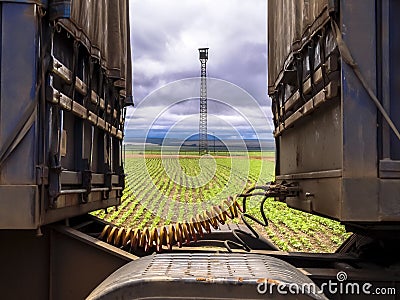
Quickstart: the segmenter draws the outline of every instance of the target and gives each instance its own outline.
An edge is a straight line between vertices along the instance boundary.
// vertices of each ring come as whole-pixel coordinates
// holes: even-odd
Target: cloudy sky
[[[168,134],[172,137],[186,137],[198,130],[199,97],[200,80],[196,77],[200,76],[200,64],[198,54],[198,47],[209,47],[209,60],[207,65],[208,83],[208,98],[209,123],[208,130],[221,138],[272,138],[271,134],[269,101],[266,94],[267,89],[266,18],[266,0],[203,0],[199,1],[189,0],[130,0],[131,38],[133,53],[135,108],[129,110],[126,137],[138,137],[144,134],[156,137]]]

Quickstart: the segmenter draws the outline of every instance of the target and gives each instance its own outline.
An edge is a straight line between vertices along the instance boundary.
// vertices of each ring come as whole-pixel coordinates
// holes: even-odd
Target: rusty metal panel
[[[287,130],[286,134],[279,137],[280,143],[280,160],[282,161],[278,175],[311,172],[340,169],[342,165],[341,132],[341,106],[339,101],[337,101],[320,109],[315,113],[305,118],[293,127]]]
[[[316,178],[316,176],[311,175],[305,179],[295,179],[294,181],[300,185],[303,192],[297,198],[289,197],[286,199],[286,203],[290,206],[304,211],[316,213],[322,215],[329,216],[336,219],[340,219],[342,206],[341,199],[341,178],[339,173],[332,172],[331,177],[321,178]],[[279,176],[278,178],[279,182],[281,180]]]
[[[277,150],[277,182],[297,183],[301,191],[298,196],[285,199],[290,206],[343,221],[356,223],[375,222],[384,225],[383,221],[400,221],[398,200],[400,181],[400,142],[391,131],[368,94],[367,89],[376,94],[396,125],[400,127],[400,116],[398,70],[396,66],[400,44],[397,18],[400,8],[398,1],[356,0],[341,0],[333,11],[327,6],[330,13],[328,23],[319,23],[318,16],[313,20],[322,26],[317,28],[316,34],[303,29],[302,43],[293,43],[291,35],[277,41],[271,39],[283,30],[290,32],[295,29],[279,29],[276,20],[288,26],[299,27],[298,14],[280,16],[288,12],[282,9],[290,2],[270,1],[270,7],[276,5],[277,11],[269,10],[270,24],[270,46],[279,55],[270,57],[269,93],[272,98]],[[343,48],[338,46],[333,23],[337,23],[343,39],[366,82],[367,87],[363,86],[352,67],[341,57]],[[340,91],[332,100],[320,102],[320,93],[328,95],[332,86],[340,86]],[[281,43],[287,47],[289,59],[280,57]],[[300,1],[293,10],[305,10],[305,2]]]
[[[353,222],[355,221],[360,222],[377,222],[381,221],[379,194],[379,180],[376,178],[363,178],[358,177],[354,178],[343,178],[342,181],[341,209],[340,220],[346,222],[346,221]]]

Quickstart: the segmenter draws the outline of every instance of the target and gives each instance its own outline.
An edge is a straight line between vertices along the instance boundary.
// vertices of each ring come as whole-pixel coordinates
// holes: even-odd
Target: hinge
[[[48,183],[48,179],[49,171],[48,167],[44,166],[36,166],[36,184],[39,185],[47,185]]]

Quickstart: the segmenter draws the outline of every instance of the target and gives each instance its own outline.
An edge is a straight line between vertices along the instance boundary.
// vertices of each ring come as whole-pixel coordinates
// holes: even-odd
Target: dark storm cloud
[[[180,0],[131,0],[131,9],[132,39],[134,63],[134,96],[138,108],[133,112],[134,126],[140,126],[139,121],[145,120],[151,107],[140,108],[140,102],[147,96],[159,88],[173,81],[188,78],[200,76],[200,66],[197,47],[210,47],[210,56],[208,64],[208,76],[229,81],[237,85],[245,90],[256,99],[264,112],[264,116],[258,115],[253,117],[255,123],[264,124],[266,116],[270,116],[266,93],[267,87],[266,70],[267,66],[266,57],[266,0],[217,0],[188,1]],[[184,101],[178,105],[174,105],[167,110],[160,120],[160,126],[168,126],[168,120],[172,123],[181,117],[187,115],[198,114],[198,101]],[[209,111],[228,119],[236,114],[231,108],[214,103],[210,99],[209,104]],[[246,110],[247,105],[242,96],[235,94],[223,94],[223,100],[236,108]],[[159,98],[152,102],[155,106],[162,105],[165,101],[165,97],[180,99],[181,90],[173,91],[166,89],[165,94],[159,92]],[[190,90],[194,98],[199,96],[199,85],[192,83],[188,86],[181,85],[181,89]],[[213,87],[209,86],[211,96]]]
[[[192,78],[171,83],[153,92],[140,103],[135,109],[127,124],[127,129],[137,130],[141,132],[146,132],[150,129],[154,130],[148,134],[153,134],[155,129],[166,132],[171,129],[175,135],[179,135],[183,132],[194,134],[198,131],[198,102],[199,78]],[[209,91],[208,114],[209,132],[214,132],[218,135],[228,139],[240,136],[232,132],[238,130],[246,138],[254,138],[259,137],[265,139],[267,133],[271,136],[271,126],[265,113],[266,107],[262,107],[251,95],[239,87],[226,81],[210,78],[208,80]],[[257,136],[251,133],[250,127],[257,132]]]

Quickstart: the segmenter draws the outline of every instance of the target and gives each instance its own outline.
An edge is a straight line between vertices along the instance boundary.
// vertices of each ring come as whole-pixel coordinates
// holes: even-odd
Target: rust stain
[[[268,279],[264,278],[261,278],[257,280],[257,283],[263,283],[268,282]]]
[[[281,282],[277,280],[269,279],[267,279],[267,282],[270,284],[278,285],[282,283]]]
[[[203,277],[198,277],[197,276],[196,281],[207,281],[207,279]]]
[[[279,285],[281,282],[277,280],[265,278],[261,278],[257,280],[257,283],[266,283],[270,284]]]

